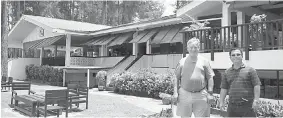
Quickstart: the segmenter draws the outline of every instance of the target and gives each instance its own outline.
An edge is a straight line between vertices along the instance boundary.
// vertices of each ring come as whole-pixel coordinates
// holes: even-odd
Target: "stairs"
[[[113,66],[115,67],[111,69],[107,72],[108,74],[107,73],[108,77],[108,78],[113,75],[113,74],[118,73],[125,71],[127,67],[128,67],[131,62],[135,60],[135,56],[128,56],[128,57],[122,60],[115,66]]]

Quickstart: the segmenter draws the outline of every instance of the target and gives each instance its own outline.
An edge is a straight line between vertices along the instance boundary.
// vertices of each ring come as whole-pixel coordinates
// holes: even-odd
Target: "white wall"
[[[52,37],[57,36],[62,34],[60,34],[54,33],[50,31],[46,30],[44,30],[44,36],[40,36],[40,30],[41,28],[40,27],[36,27],[29,35],[30,36],[28,36],[22,41],[25,42],[26,42],[38,40],[50,37]]]
[[[283,70],[283,50],[267,50],[265,51],[250,51],[249,58],[250,60],[246,61],[245,58],[245,52],[243,61],[248,65],[256,69],[261,70],[263,69],[268,70]],[[140,68],[162,67],[176,68],[175,67],[180,59],[182,58],[182,54],[169,54],[167,55],[145,55],[136,62],[129,70],[132,71],[136,70]],[[214,55],[214,61],[211,61],[211,65],[213,69],[226,69],[232,66],[232,62],[230,60],[229,56],[229,52],[216,52]],[[209,53],[201,53],[199,54],[209,60],[211,59],[211,54]],[[267,72],[265,73],[269,73],[271,72]]]
[[[40,64],[40,59],[38,58],[17,58],[19,59],[15,59],[8,62],[8,75],[9,77],[13,77],[14,80],[25,80],[26,78],[25,68],[26,66],[31,64],[38,65]]]

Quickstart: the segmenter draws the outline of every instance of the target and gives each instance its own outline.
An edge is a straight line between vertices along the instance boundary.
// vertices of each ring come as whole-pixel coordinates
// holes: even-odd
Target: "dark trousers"
[[[254,111],[252,107],[252,102],[243,102],[239,103],[229,103],[227,111],[228,115],[228,117],[256,117],[256,113]]]

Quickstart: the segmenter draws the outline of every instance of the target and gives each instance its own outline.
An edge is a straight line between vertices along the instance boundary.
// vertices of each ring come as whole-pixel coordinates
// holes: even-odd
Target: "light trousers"
[[[182,88],[180,88],[179,91],[179,96],[177,105],[177,109],[176,114],[177,116],[186,117],[191,117],[192,113],[194,113],[194,116],[197,117],[210,117],[210,106],[207,99],[208,94],[206,89],[203,89],[202,91],[194,93],[190,92],[187,91]]]

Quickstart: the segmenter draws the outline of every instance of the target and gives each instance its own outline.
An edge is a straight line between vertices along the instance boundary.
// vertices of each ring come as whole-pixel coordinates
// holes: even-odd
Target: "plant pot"
[[[104,91],[104,88],[106,87],[102,86],[98,86],[98,90],[100,91]]]
[[[171,103],[170,99],[166,98],[163,98],[162,101],[163,105],[169,105]]]

